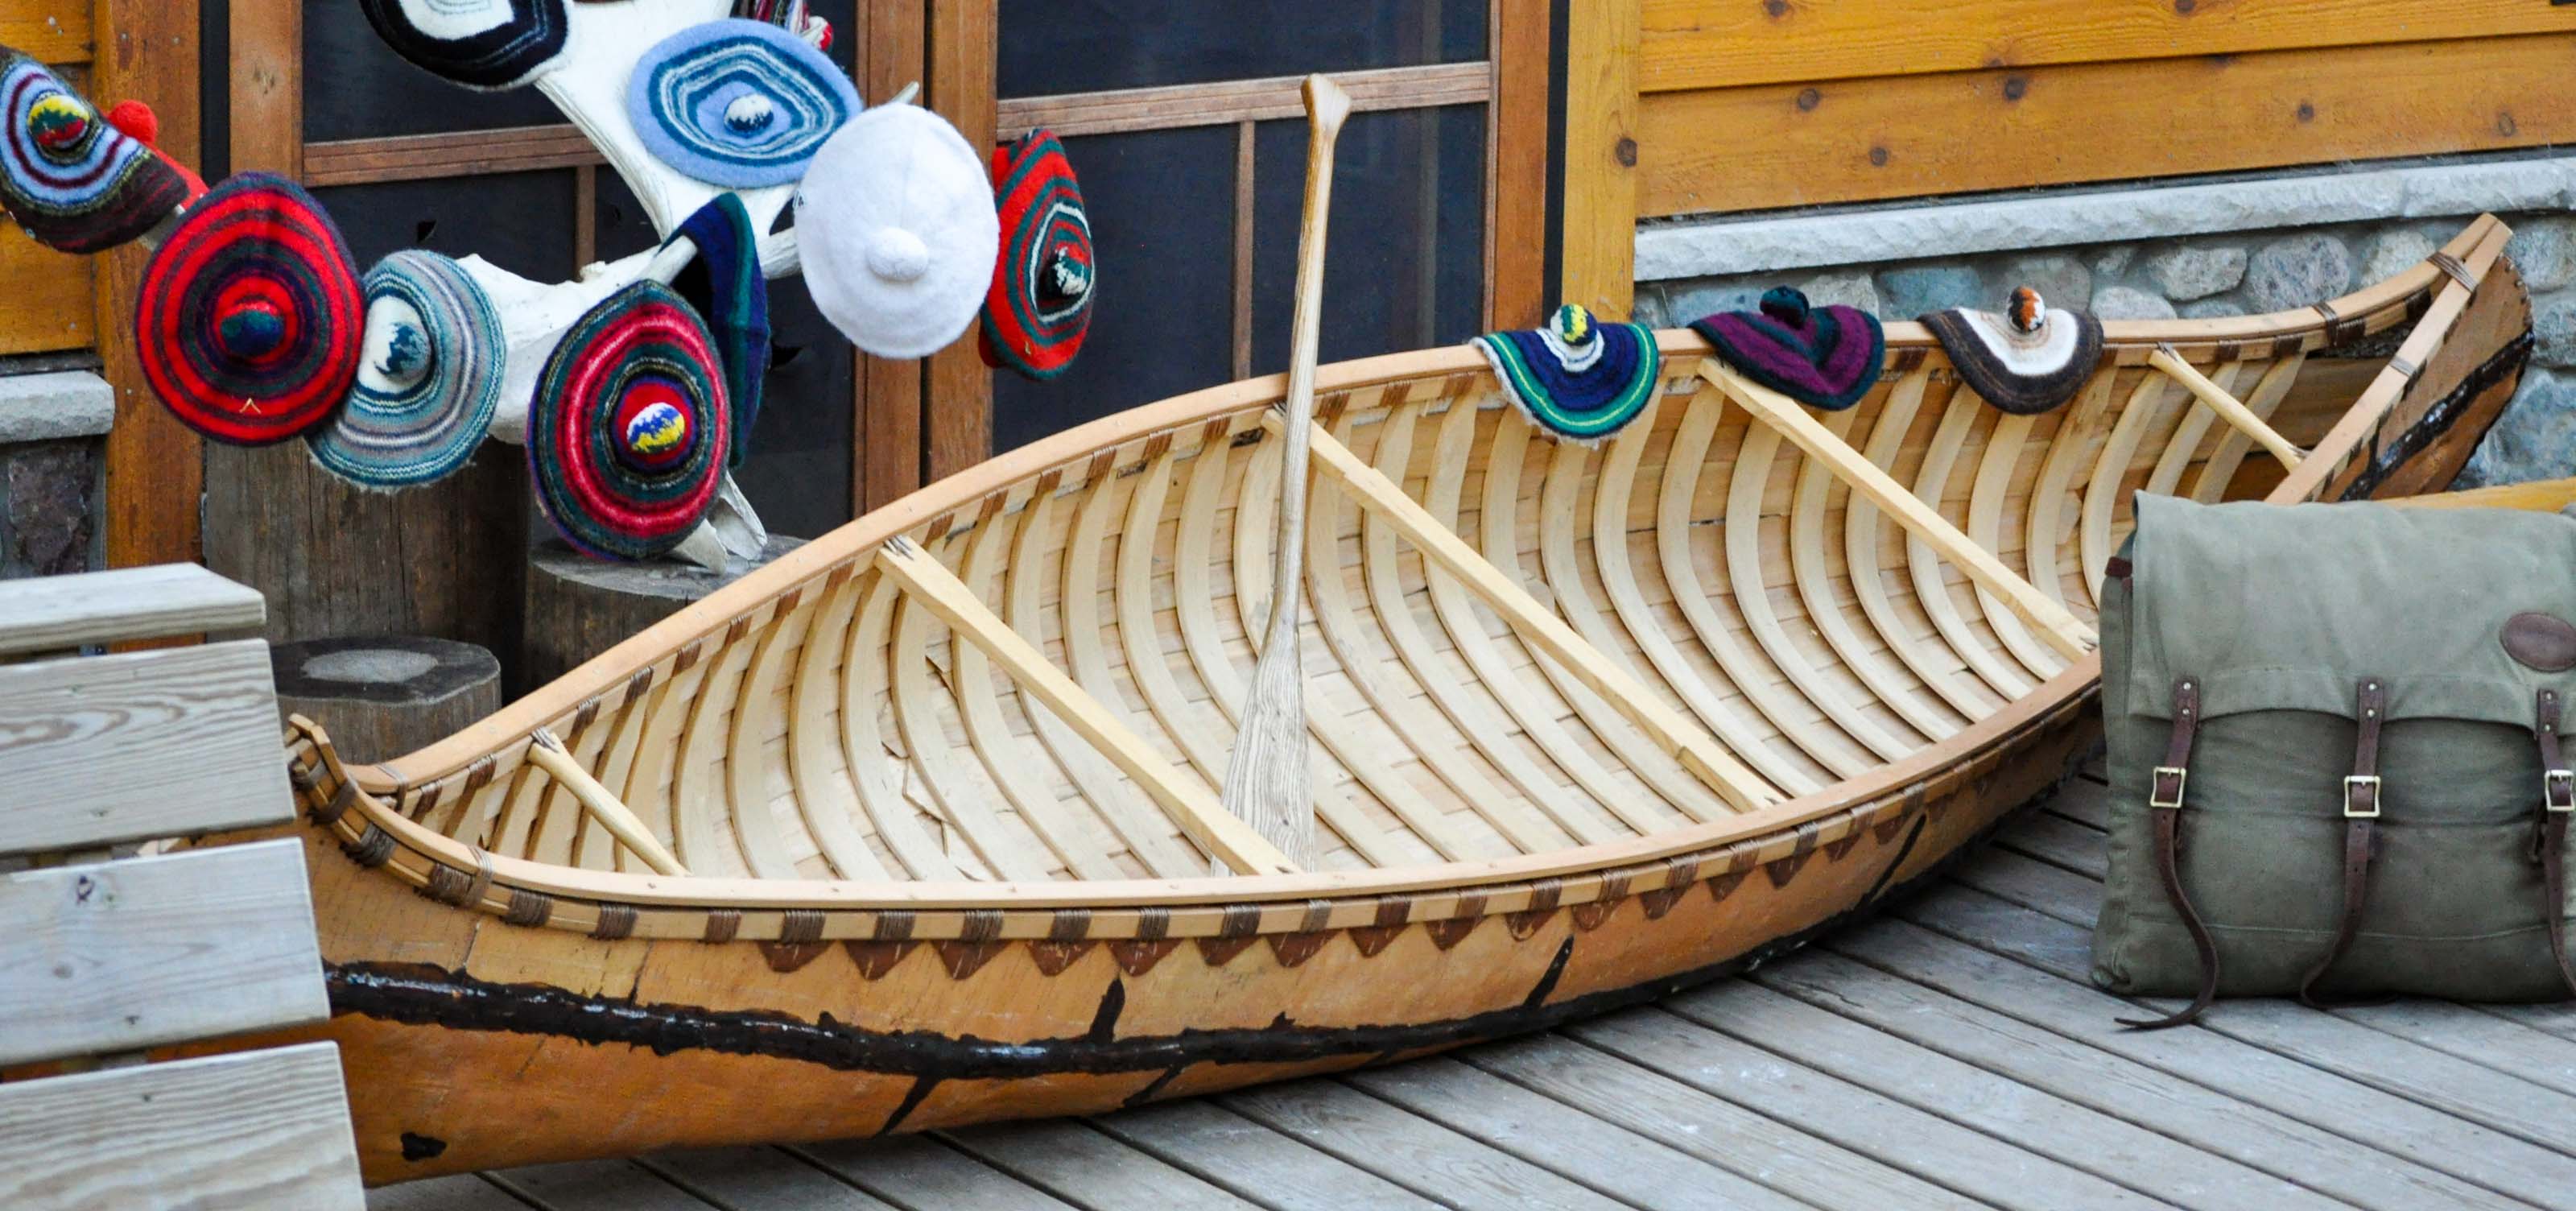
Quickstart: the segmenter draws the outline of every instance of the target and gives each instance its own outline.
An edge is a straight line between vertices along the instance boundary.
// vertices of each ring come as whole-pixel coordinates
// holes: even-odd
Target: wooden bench
[[[146,1063],[154,1049],[318,1021],[329,1015],[301,847],[290,840],[155,854],[157,841],[288,822],[293,806],[280,749],[266,643],[244,640],[89,656],[98,645],[239,629],[263,620],[260,595],[191,565],[0,583],[0,1060],[0,1207],[27,1210],[172,1207],[357,1208],[364,1206],[338,1053],[329,1043]]]

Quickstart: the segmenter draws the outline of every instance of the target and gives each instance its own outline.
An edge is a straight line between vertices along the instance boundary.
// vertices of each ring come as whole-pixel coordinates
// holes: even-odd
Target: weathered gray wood
[[[230,1207],[356,1209],[364,1203],[336,1048],[318,1043],[0,1085],[0,1205],[16,1211]]]
[[[979,1211],[1067,1211],[1069,1205],[944,1143],[917,1135],[875,1140],[840,1141],[796,1146],[787,1149],[844,1181],[876,1197],[913,1211],[931,1208],[975,1208]]]
[[[2079,874],[2019,854],[1991,848],[1955,873],[1953,882],[2062,920],[2080,923],[2089,930],[2098,912],[2103,884]]]
[[[1999,847],[2077,872],[2098,881],[2104,877],[2108,862],[2104,834],[2047,811],[2027,812],[2002,831],[1995,842]]]
[[[284,822],[292,815],[273,702],[265,643],[245,640],[213,645],[0,667],[0,787],[5,787],[11,810],[0,812],[0,852],[75,848]]]
[[[1305,1081],[1225,1096],[1224,1105],[1421,1195],[1453,1206],[1593,1209],[1620,1205],[1610,1198],[1353,1089],[1326,1081]]]
[[[502,703],[501,667],[494,654],[477,645],[421,636],[368,636],[299,641],[275,646],[270,652],[280,719],[299,713],[326,728],[341,759],[355,763],[375,763],[410,753],[462,730],[497,711]]]
[[[1794,1211],[1804,1205],[1769,1188],[1670,1148],[1652,1137],[1601,1120],[1452,1059],[1436,1058],[1393,1067],[1355,1072],[1343,1080],[1399,1107],[1584,1185],[1637,1205],[1677,1211]],[[1656,1134],[1669,1135],[1684,1128],[1676,1122]]]
[[[940,1133],[953,1145],[1021,1181],[1079,1206],[1148,1206],[1165,1211],[1259,1211],[1258,1206],[1078,1121],[1056,1120],[984,1125]]]
[[[1093,1120],[1099,1129],[1160,1160],[1274,1211],[1346,1211],[1358,1207],[1377,1211],[1437,1211],[1438,1205],[1263,1125],[1203,1100],[1184,1100],[1152,1105]]]
[[[2080,777],[2096,783],[2106,783],[2108,777],[2106,752],[2097,746],[2095,751],[2081,762],[2079,767]]]
[[[265,619],[265,604],[259,593],[192,564],[174,564],[0,582],[0,656],[73,650],[89,645],[256,627]]]
[[[2576,1002],[2563,1002],[2552,1004],[2526,1005],[2492,1005],[2476,1006],[2481,1011],[2565,1039],[2576,1040]]]
[[[638,1160],[638,1165],[718,1206],[751,1211],[894,1211],[893,1206],[856,1189],[793,1154],[774,1148],[718,1148],[658,1154]]]
[[[707,1211],[710,1204],[630,1161],[601,1160],[534,1166],[493,1175],[502,1188],[551,1211]]]
[[[2045,1211],[2067,1208],[2163,1207],[2168,1205],[2093,1175],[1930,1115],[1799,1063],[1699,1027],[1669,1012],[1648,1008],[1566,1028],[1584,1042],[1991,1205]]]
[[[295,840],[277,841],[92,865],[30,870],[0,880],[0,1065],[145,1047],[322,1020],[328,1015],[301,847]]]
[[[2135,1016],[2134,1004],[2083,983],[2082,957],[2089,952],[2081,930],[2034,930],[2031,923],[2056,924],[2037,912],[1959,887],[1927,896],[1899,911],[1922,930],[1877,931],[1855,935],[1841,945],[1867,961],[1893,967],[1954,996],[2287,1115],[2353,1141],[2355,1149],[2381,1149],[2468,1182],[2549,1206],[2576,1188],[2576,1155],[2533,1145],[2203,1027],[2139,1033],[2115,1025],[2115,1017]]]
[[[2113,793],[2107,786],[2089,779],[2077,778],[2067,782],[2056,796],[2043,806],[2045,811],[2098,831],[2107,828]]]
[[[2576,1041],[2446,1001],[2407,1000],[2385,1005],[2337,1011],[2339,1016],[2431,1049],[2568,1094],[2576,1094]]]
[[[732,560],[722,574],[668,562],[614,563],[583,556],[556,538],[536,545],[527,568],[519,668],[514,671],[513,691],[521,692],[549,682],[657,622],[802,545],[803,540],[774,536],[757,561]]]
[[[461,1174],[376,1189],[366,1195],[366,1211],[527,1211],[527,1205],[479,1175]]]
[[[2305,1189],[2038,1088],[1979,1068],[1870,1025],[1811,1005],[1757,983],[1737,981],[1702,989],[1667,1001],[1668,1010],[1734,1039],[1783,1055],[1917,1109],[2145,1194],[2191,1207],[2265,1211],[2278,1207],[2323,1211],[2337,1204]]]
[[[1763,971],[1764,984],[1991,1072],[2084,1105],[2359,1207],[2406,1211],[2430,1205],[2503,1207],[2509,1200],[2352,1143],[2307,1124],[2109,1052],[2064,1031],[2038,1027],[1835,953],[1813,952]],[[1903,941],[1871,947],[1882,935],[1915,929],[1902,923],[1880,922],[1829,943],[1837,951],[1855,948],[1872,953],[1903,947]]]
[[[1679,1150],[1782,1191],[1816,1207],[1847,1211],[1881,1211],[1899,1206],[1914,1211],[1972,1211],[1981,1204],[1855,1152],[1807,1134],[1560,1034],[1467,1051],[1462,1061],[1633,1131],[1656,1136]]]

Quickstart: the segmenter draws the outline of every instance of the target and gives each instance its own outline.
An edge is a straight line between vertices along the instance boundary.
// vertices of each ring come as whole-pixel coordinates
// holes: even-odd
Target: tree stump
[[[370,764],[397,757],[445,738],[496,712],[501,704],[501,670],[497,658],[485,648],[468,643],[418,636],[365,636],[298,641],[272,646],[271,657],[281,718],[290,713],[308,716],[327,730],[343,760]]]
[[[758,561],[731,560],[723,574],[669,562],[621,563],[587,558],[555,538],[537,545],[526,579],[519,691],[524,693],[546,684],[628,638],[803,544],[801,539],[773,537]]]

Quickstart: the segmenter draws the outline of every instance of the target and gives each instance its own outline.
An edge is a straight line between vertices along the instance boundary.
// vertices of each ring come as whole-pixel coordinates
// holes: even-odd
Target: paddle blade
[[[1315,868],[1315,828],[1309,780],[1309,762],[1298,643],[1293,626],[1284,638],[1275,635],[1259,657],[1222,788],[1223,806],[1306,870]],[[1231,874],[1220,860],[1214,873]]]

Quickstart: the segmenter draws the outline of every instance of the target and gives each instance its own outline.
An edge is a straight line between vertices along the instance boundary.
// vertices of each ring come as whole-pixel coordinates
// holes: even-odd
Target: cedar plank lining
[[[1791,84],[1648,96],[1642,106],[1639,214],[1651,216],[1755,209],[2200,172],[2576,142],[2576,99],[2558,86],[2576,49],[2576,34],[2544,35],[1883,78],[1819,87]],[[1581,171],[1568,184],[1570,208],[1584,178],[1611,174]]]
[[[2302,49],[2576,30],[2576,9],[2526,0],[2269,0],[2259,4],[2105,2],[2101,0],[1871,0],[1867,3],[1799,4],[1773,16],[1764,4],[1728,0],[1643,0],[1644,39],[1639,66],[1640,90],[1651,93],[1771,83]]]

